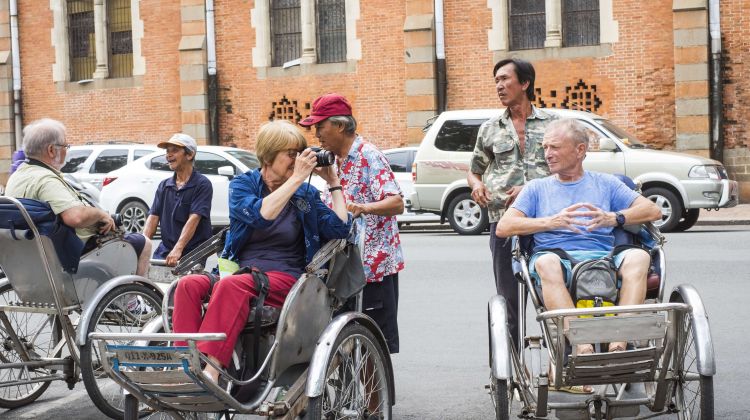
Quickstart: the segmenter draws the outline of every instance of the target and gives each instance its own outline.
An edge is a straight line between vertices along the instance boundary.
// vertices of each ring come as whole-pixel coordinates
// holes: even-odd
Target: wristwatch
[[[618,227],[620,227],[624,225],[626,221],[625,217],[622,213],[618,211],[619,212],[615,212],[616,222]]]

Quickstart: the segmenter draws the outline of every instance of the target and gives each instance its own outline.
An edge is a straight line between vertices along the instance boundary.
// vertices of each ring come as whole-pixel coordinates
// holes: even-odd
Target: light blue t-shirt
[[[605,211],[620,211],[629,207],[639,195],[614,176],[602,173],[585,171],[582,179],[568,183],[561,182],[554,176],[532,180],[523,189],[511,207],[523,212],[528,218],[539,218],[551,216],[576,203],[589,203]],[[583,233],[577,233],[567,229],[558,229],[534,234],[535,247],[534,251],[557,248],[567,251],[610,251],[614,245],[613,227],[598,228],[590,232],[583,226],[577,226]],[[586,211],[589,209],[583,208],[579,211]]]

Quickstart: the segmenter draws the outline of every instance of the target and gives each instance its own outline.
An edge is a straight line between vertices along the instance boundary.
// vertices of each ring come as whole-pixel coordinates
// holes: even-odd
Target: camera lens
[[[118,213],[116,214],[111,214],[111,216],[114,222],[116,227],[122,227],[123,222],[122,221],[121,215]]]
[[[330,151],[316,147],[311,148],[316,154],[317,163],[316,164],[317,167],[324,167],[329,166],[333,164],[335,160],[334,154]]]

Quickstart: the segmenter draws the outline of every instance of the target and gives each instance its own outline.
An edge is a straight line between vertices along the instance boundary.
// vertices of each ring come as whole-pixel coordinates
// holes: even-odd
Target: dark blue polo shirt
[[[164,180],[160,183],[156,192],[153,204],[150,210],[150,214],[158,216],[161,230],[161,242],[158,248],[154,251],[153,258],[158,259],[165,259],[178,240],[191,213],[200,215],[201,219],[192,238],[188,243],[183,252],[183,256],[212,236],[210,217],[213,190],[212,185],[208,178],[194,169],[186,185],[178,190],[175,183],[175,175]]]

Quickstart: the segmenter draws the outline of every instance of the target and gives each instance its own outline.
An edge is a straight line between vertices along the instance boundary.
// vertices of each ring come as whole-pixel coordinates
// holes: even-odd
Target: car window
[[[92,149],[76,149],[74,150],[70,150],[67,152],[66,159],[64,166],[61,168],[61,172],[66,173],[72,173],[78,171],[80,167],[92,153]]]
[[[447,151],[473,151],[476,142],[478,130],[480,126],[487,119],[465,119],[463,120],[449,120],[445,121],[437,135],[435,142],[435,147],[440,150]]]
[[[236,171],[236,167],[230,161],[223,157],[212,153],[204,152],[199,151],[196,156],[194,167],[199,172],[204,175],[218,175],[218,168],[225,166],[231,166]]]
[[[153,150],[143,149],[135,149],[133,155],[133,160],[136,160],[144,156],[153,152]]]
[[[127,164],[128,150],[126,149],[114,149],[112,150],[103,150],[96,158],[89,172],[103,174],[121,168]]]
[[[634,148],[649,148],[648,145],[641,142],[632,134],[618,126],[612,123],[611,121],[603,119],[597,119],[596,121],[603,127],[610,132],[619,139],[627,146]]]
[[[385,154],[385,156],[389,163],[390,167],[393,172],[410,172],[411,168],[409,164],[409,151],[401,151],[399,152],[393,152]]]
[[[260,163],[255,154],[242,150],[226,150],[225,152],[239,161],[250,169],[254,169],[260,167]]]
[[[171,171],[167,162],[166,158],[166,154],[162,154],[149,160],[146,164],[146,167],[152,170],[165,171]]]

